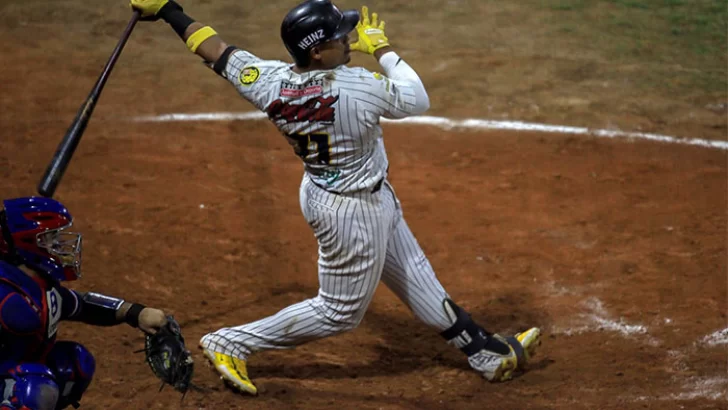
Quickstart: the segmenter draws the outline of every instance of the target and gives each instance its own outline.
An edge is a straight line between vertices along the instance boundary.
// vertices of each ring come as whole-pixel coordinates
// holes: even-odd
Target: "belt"
[[[381,188],[383,184],[385,178],[382,178],[376,183],[371,192],[373,194],[379,191]]]
[[[376,193],[382,189],[383,183],[386,178],[387,177],[384,177],[378,181],[375,185],[370,192],[372,194]],[[342,193],[337,191],[329,190],[328,190],[324,187],[323,187],[312,180],[310,181],[316,186],[331,193],[338,195],[342,195]]]
[[[389,169],[389,165],[386,170],[385,176],[383,177],[376,183],[371,192],[373,194],[377,192],[381,189],[382,186],[384,181],[388,175]]]

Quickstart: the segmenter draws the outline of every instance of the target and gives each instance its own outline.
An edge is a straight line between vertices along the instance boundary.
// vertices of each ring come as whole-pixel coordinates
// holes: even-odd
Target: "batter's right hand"
[[[350,45],[350,49],[373,55],[376,50],[389,46],[388,40],[384,32],[385,25],[384,21],[378,21],[378,14],[373,12],[371,21],[370,22],[367,6],[363,6],[360,19],[356,27],[358,36],[358,40]]]
[[[130,5],[132,8],[141,12],[141,19],[147,21],[155,21],[159,18],[157,15],[161,8],[167,4],[170,0],[130,0]]]

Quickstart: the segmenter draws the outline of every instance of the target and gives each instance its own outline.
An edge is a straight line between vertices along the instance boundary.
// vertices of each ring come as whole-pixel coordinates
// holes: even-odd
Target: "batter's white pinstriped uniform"
[[[454,321],[444,309],[443,302],[448,296],[436,277],[429,262],[403,218],[400,204],[392,187],[386,179],[388,163],[379,122],[381,117],[400,118],[424,112],[429,106],[429,100],[420,80],[412,69],[392,51],[379,60],[387,76],[372,73],[362,68],[339,67],[335,69],[297,74],[284,62],[262,60],[245,51],[237,50],[230,56],[223,76],[232,83],[243,97],[265,112],[284,135],[304,162],[305,171],[300,189],[300,204],[305,218],[313,230],[319,245],[319,292],[317,296],[288,307],[270,317],[240,326],[221,329],[202,338],[201,345],[208,349],[243,359],[259,350],[288,348],[355,328],[362,320],[380,279],[412,310],[416,317],[439,332],[452,326]]]

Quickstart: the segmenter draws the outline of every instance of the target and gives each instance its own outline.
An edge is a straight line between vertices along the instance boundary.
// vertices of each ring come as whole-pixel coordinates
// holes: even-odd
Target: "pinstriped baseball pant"
[[[242,358],[261,350],[289,348],[354,329],[362,320],[378,284],[381,280],[409,307],[416,317],[439,333],[453,325],[443,309],[443,300],[449,297],[438,280],[429,262],[403,218],[399,202],[390,184],[386,181],[377,193],[364,192],[342,195],[331,193],[317,186],[305,175],[300,191],[301,207],[305,218],[313,230],[319,245],[319,278],[320,288],[317,296],[292,305],[269,317],[241,326],[220,329],[203,337],[201,343],[204,348]]]

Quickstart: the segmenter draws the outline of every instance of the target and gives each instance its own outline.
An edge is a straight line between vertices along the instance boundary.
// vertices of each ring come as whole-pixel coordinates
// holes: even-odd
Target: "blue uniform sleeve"
[[[61,296],[62,303],[61,310],[61,320],[71,320],[76,317],[79,313],[81,309],[81,298],[79,294],[75,291],[66,288],[62,286],[58,286],[58,290]]]

